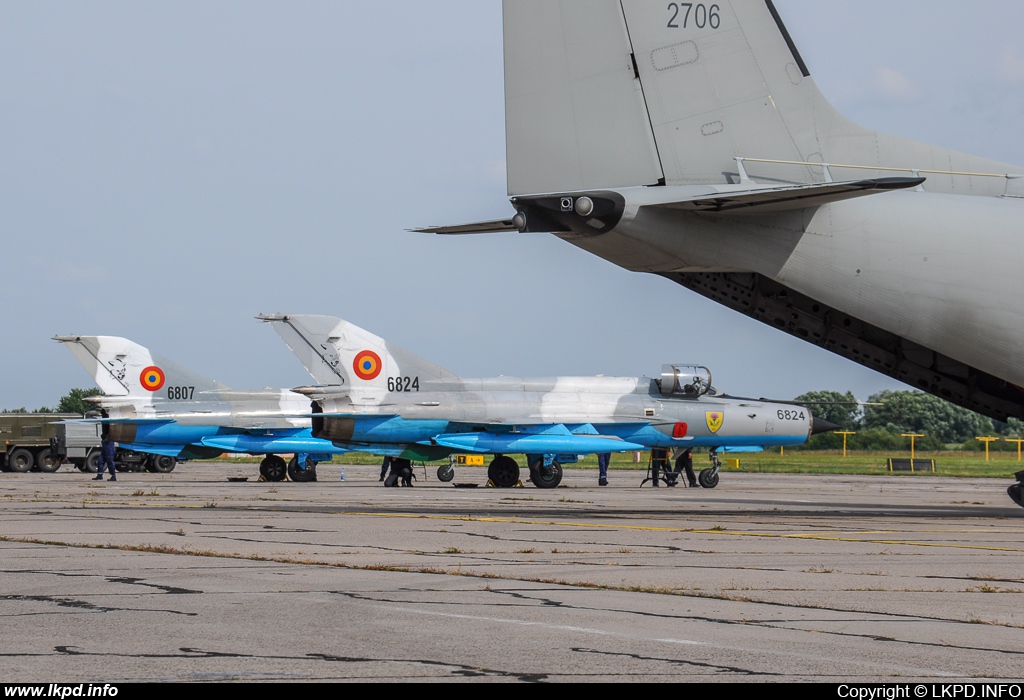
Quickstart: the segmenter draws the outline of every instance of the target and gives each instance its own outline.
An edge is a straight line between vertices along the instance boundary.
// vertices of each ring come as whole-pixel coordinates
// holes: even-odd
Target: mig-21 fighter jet
[[[327,316],[274,314],[257,317],[270,324],[303,363],[318,385],[293,390],[312,400],[312,436],[329,441],[337,448],[395,457],[403,468],[412,460],[440,460],[455,454],[495,455],[488,468],[488,477],[497,487],[510,488],[520,481],[520,466],[510,455],[524,455],[530,479],[539,488],[557,488],[562,478],[562,464],[584,454],[664,449],[710,448],[712,456],[719,449],[802,445],[810,435],[835,429],[834,425],[815,419],[806,408],[789,404],[729,397],[712,388],[710,372],[705,367],[683,364],[664,365],[660,378],[583,377],[465,379],[341,319]],[[718,461],[700,475],[701,486],[712,488],[718,484]],[[454,477],[450,465],[437,470],[442,481]]]
[[[266,454],[260,466],[261,475],[269,481],[284,481],[286,474],[294,481],[315,481],[315,464],[348,451],[327,441],[312,438],[307,397],[284,389],[235,390],[182,367],[125,338],[100,336],[60,336],[53,338],[64,344],[88,371],[105,396],[92,399],[101,411],[104,435],[127,450],[182,459],[214,458],[224,453]],[[294,454],[287,464],[281,454]]]

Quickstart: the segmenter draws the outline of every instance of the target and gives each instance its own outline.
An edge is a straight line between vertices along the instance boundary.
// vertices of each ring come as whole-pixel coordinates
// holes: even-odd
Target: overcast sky
[[[0,296],[4,320],[0,348],[0,407],[52,405],[71,387],[92,385],[76,361],[49,337],[66,333],[122,335],[237,388],[305,385],[310,378],[273,332],[251,318],[259,312],[325,313],[344,317],[463,375],[656,374],[664,362],[700,362],[712,367],[717,385],[734,393],[789,398],[811,389],[853,390],[859,397],[899,384],[717,305],[660,278],[629,273],[547,235],[440,238],[407,233],[405,228],[506,217],[501,15],[499,0],[393,2],[68,2],[0,0]],[[845,114],[867,126],[1014,163],[1024,163],[1024,52],[1020,39],[1024,2],[921,0],[836,2],[775,0],[819,87]]]

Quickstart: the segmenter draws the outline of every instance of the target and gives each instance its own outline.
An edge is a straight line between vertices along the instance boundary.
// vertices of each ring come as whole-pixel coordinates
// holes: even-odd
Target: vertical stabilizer
[[[641,87],[635,71],[621,6],[618,0],[506,0],[503,4],[504,26],[508,189],[510,195],[595,189],[623,186],[659,184],[662,174]]]
[[[258,316],[260,320],[269,323],[299,359],[317,383],[324,386],[341,386],[352,392],[370,390],[393,391],[395,381],[409,379],[408,391],[416,378],[421,383],[432,380],[457,379],[456,375],[355,325],[332,316],[275,314]]]
[[[227,390],[225,386],[174,363],[125,338],[101,336],[59,336],[54,339],[65,345],[91,375],[98,386],[107,396],[125,396],[139,398],[166,398],[168,389],[177,388],[179,397],[186,388],[190,399],[200,392]]]
[[[716,3],[667,3],[648,0],[621,0],[644,91],[648,111],[668,184],[720,182],[736,171],[735,156],[806,162],[823,160],[816,127],[829,127],[836,117],[834,109],[823,99],[771,0],[726,0]]]
[[[1010,166],[866,129],[844,118],[821,94],[772,0],[724,0],[680,3],[661,0],[503,0],[504,22],[508,186],[510,196],[654,185],[722,184],[742,178],[735,158],[770,160],[752,166],[751,177],[800,183],[824,182],[827,178],[823,168],[805,164],[832,163],[837,178],[871,178],[866,170],[844,170],[842,165],[941,171],[929,175],[928,191],[1003,195],[1007,184],[998,178],[952,178],[956,172],[1016,173]]]

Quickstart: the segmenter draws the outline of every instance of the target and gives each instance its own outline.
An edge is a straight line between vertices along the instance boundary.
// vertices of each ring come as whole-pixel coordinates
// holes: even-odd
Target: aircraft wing
[[[696,212],[720,213],[768,213],[808,208],[869,195],[917,187],[925,182],[925,178],[884,178],[819,184],[750,189],[746,191],[724,192],[708,195],[702,195],[678,201],[657,203],[650,206]]]

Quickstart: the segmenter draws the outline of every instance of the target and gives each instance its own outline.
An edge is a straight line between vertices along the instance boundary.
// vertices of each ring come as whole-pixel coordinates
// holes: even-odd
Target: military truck
[[[0,414],[0,467],[5,471],[20,473],[34,471],[54,473],[65,463],[70,463],[82,471],[96,473],[101,451],[101,424],[82,422],[83,416],[75,414]],[[148,471],[170,473],[177,464],[177,458],[145,454],[119,448],[114,459],[120,471]]]
[[[97,473],[102,447],[102,424],[86,422],[66,422],[57,426],[56,435],[53,441],[52,451],[62,463],[70,463],[82,472]],[[115,457],[115,461],[118,471],[124,471],[169,473],[176,467],[178,460],[173,457],[140,453],[118,447]]]
[[[0,414],[0,466],[5,471],[22,473],[34,470],[46,472],[53,472],[60,468],[60,461],[52,451],[51,440],[57,437],[57,430],[61,421],[79,419],[83,417],[75,414],[12,414]]]

